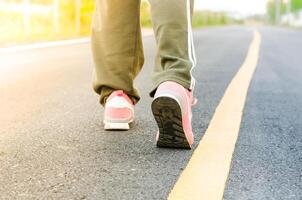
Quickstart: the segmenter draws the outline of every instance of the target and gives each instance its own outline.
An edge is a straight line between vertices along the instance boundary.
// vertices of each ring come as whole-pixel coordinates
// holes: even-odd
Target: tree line
[[[297,11],[302,9],[302,0],[288,0],[288,2],[281,0],[280,1],[280,13],[281,15],[286,14],[289,10],[292,13],[298,12]],[[270,0],[267,4],[267,13],[269,17],[269,19],[272,23],[275,19],[276,15],[276,5],[275,0],[271,1]],[[289,9],[288,11],[288,6],[290,6]]]

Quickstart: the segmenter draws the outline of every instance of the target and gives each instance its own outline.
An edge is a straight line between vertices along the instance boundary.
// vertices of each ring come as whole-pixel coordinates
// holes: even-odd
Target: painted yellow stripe
[[[228,177],[233,153],[239,133],[242,116],[248,90],[250,83],[258,62],[261,40],[261,36],[259,32],[255,30],[253,39],[245,61],[229,85],[220,103],[217,108],[206,132],[204,136],[189,162],[167,199],[172,200],[215,200],[222,199],[226,182]]]

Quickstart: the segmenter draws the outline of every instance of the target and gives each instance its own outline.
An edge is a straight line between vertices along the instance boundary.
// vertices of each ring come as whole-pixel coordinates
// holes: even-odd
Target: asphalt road
[[[191,156],[193,151],[165,149],[155,148],[156,125],[151,115],[150,104],[152,99],[147,96],[151,86],[151,80],[149,76],[152,71],[155,52],[155,42],[152,36],[146,36],[144,40],[146,63],[135,83],[141,92],[142,99],[136,107],[136,121],[131,131],[125,132],[103,132],[102,117],[103,111],[91,87],[92,71],[93,66],[89,44],[80,44],[32,50],[15,53],[0,54],[0,199],[166,199],[168,195]],[[240,132],[224,197],[227,200],[282,199],[302,200],[302,65],[302,32],[272,27],[261,27],[262,41],[259,64],[250,86]],[[244,61],[253,35],[253,27],[226,27],[196,30],[194,34],[198,64],[194,72],[197,82],[195,94],[199,100],[193,111],[193,126],[195,134],[195,149],[201,139],[226,88]]]
[[[232,169],[230,175],[227,188],[225,192],[225,199],[257,199],[288,200],[302,200],[302,56],[302,32],[283,29],[272,29],[267,27],[261,29],[262,37],[262,44],[259,63],[253,80],[251,84],[245,110],[239,138],[233,161]]]

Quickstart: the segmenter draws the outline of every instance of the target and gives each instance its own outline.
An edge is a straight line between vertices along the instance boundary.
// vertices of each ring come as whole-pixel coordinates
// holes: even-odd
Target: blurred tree
[[[302,0],[291,0],[292,6],[292,11],[296,11],[302,9]]]
[[[275,5],[274,0],[270,0],[272,1],[268,1],[267,6],[267,13],[270,19],[274,19],[275,17]],[[294,12],[302,9],[302,0],[291,0],[291,12]],[[282,1],[281,12],[281,14],[285,14],[286,12],[286,8],[287,6],[284,1]]]
[[[276,17],[276,7],[275,0],[272,0],[268,1],[266,8],[267,10],[267,14],[270,22],[274,22]],[[281,2],[281,14],[285,14],[287,10],[287,6],[282,0]],[[296,0],[298,1],[302,1],[302,0]]]
[[[80,21],[81,25],[80,32],[81,35],[85,35],[90,34],[91,28],[92,14],[94,10],[95,0],[82,0],[81,9],[81,13],[80,11],[81,16],[80,17]]]

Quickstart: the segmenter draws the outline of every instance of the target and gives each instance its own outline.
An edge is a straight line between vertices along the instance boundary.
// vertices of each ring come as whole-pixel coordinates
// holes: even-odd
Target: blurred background
[[[4,47],[27,43],[68,39],[88,36],[90,33],[90,27],[95,0],[0,0],[0,47]],[[193,27],[213,26],[235,24],[269,24],[289,26],[298,28],[302,26],[302,0],[195,0],[195,13],[193,23]],[[149,12],[149,6],[147,2],[143,0],[141,5],[142,9],[142,25],[147,28],[151,27],[151,22]]]

